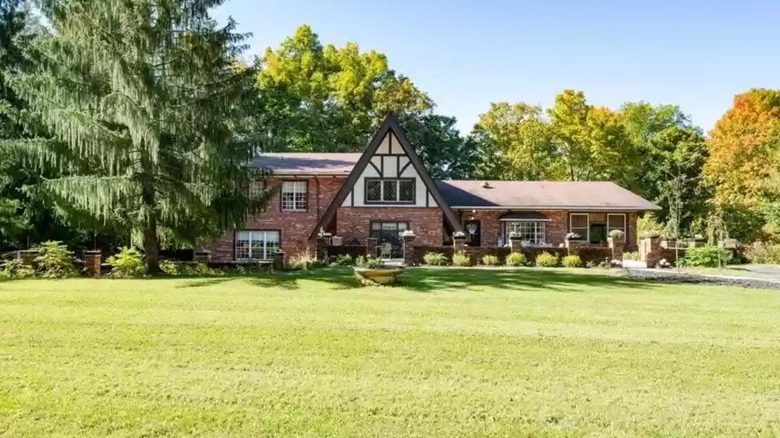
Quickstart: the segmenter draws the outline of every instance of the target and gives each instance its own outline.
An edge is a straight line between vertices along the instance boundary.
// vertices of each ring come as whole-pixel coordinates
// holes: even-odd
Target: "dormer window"
[[[416,182],[415,178],[365,178],[365,204],[414,204],[415,200]]]

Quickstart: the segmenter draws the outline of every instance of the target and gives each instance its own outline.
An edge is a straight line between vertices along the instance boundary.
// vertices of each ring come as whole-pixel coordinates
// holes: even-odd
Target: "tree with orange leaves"
[[[714,188],[714,204],[724,210],[730,235],[743,240],[761,238],[762,228],[766,223],[763,213],[767,203],[767,185],[774,170],[778,165],[776,158],[780,149],[780,90],[754,89],[735,97],[733,105],[716,124],[707,141],[709,156],[703,170],[704,180]]]

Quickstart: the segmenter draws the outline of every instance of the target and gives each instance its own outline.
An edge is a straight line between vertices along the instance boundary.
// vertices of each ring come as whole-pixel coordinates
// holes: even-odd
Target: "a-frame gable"
[[[340,205],[355,206],[356,183],[365,175],[380,177],[403,177],[414,176],[419,177],[423,184],[418,190],[422,190],[424,207],[437,207],[441,209],[445,218],[455,232],[462,228],[457,218],[445,200],[409,141],[395,116],[391,114],[383,122],[322,217],[312,233],[312,237],[322,228],[331,222],[335,215]]]

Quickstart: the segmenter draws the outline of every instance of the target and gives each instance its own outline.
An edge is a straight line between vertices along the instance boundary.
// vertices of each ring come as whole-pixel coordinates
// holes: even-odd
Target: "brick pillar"
[[[413,265],[415,256],[414,252],[413,243],[416,237],[414,234],[410,234],[404,233],[403,237],[403,255],[404,265],[409,266]]]
[[[640,251],[641,259],[645,262],[647,267],[650,268],[655,267],[661,259],[661,250],[660,239],[656,237],[646,237],[640,240]]]
[[[205,250],[201,250],[199,251],[195,251],[194,254],[194,261],[198,263],[207,264],[211,261],[211,251]]]
[[[285,263],[285,255],[284,251],[280,250],[277,251],[277,252],[273,254],[273,268],[276,269],[281,269],[284,267]]]
[[[317,260],[325,260],[327,257],[328,237],[324,236],[318,236],[316,240],[315,256]]]
[[[40,254],[37,250],[33,250],[24,250],[18,251],[18,257],[24,265],[28,266],[32,266],[35,258]]]
[[[579,250],[582,245],[581,241],[570,240],[566,239],[565,241],[565,245],[567,250],[568,255],[579,255]]]
[[[608,238],[609,246],[612,250],[612,260],[622,260],[625,246],[625,240],[622,239],[618,240],[612,238]]]
[[[101,272],[102,254],[100,250],[90,250],[84,252],[85,269],[88,276],[95,278],[101,278]]]
[[[512,252],[521,252],[522,250],[522,238],[520,237],[514,237],[510,236],[509,238],[509,242],[510,246]]]
[[[377,250],[376,250],[378,243],[378,238],[368,237],[366,240],[366,255],[372,257],[377,257]]]
[[[462,252],[465,251],[466,247],[466,239],[465,235],[463,236],[453,236],[453,247],[454,253]]]

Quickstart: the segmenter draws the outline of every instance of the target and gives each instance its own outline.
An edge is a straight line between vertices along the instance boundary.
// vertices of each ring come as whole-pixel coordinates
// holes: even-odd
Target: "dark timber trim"
[[[430,193],[442,211],[445,218],[452,228],[453,232],[462,231],[462,226],[425,168],[423,164],[406,137],[405,133],[398,123],[397,118],[391,113],[383,122],[344,183],[311,233],[310,238],[314,238],[318,230],[328,224],[335,216],[337,210],[354,186],[381,144],[385,136],[390,132],[394,134],[403,151],[407,156]]]

